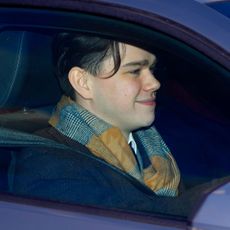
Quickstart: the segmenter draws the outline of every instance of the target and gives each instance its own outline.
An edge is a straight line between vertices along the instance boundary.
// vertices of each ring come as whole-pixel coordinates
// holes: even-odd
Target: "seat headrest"
[[[48,105],[56,103],[60,97],[61,93],[57,80],[54,75],[52,60],[52,51],[51,47],[52,39],[50,36],[33,32],[19,31],[0,31],[0,60],[1,64],[0,71],[0,108],[31,107]]]

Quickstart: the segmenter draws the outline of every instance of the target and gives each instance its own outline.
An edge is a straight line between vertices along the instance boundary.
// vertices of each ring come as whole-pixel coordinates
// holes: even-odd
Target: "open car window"
[[[2,9],[0,23],[0,59],[4,61],[3,69],[0,74],[1,83],[0,90],[0,125],[3,136],[9,137],[2,143],[1,154],[1,192],[12,196],[67,203],[77,205],[83,205],[106,209],[133,212],[169,219],[173,216],[180,220],[186,221],[205,195],[205,191],[211,191],[214,187],[223,183],[230,174],[229,162],[230,142],[229,130],[230,126],[230,117],[228,105],[230,100],[230,74],[229,70],[216,61],[212,60],[197,50],[174,38],[154,30],[125,22],[86,14],[25,10],[22,17],[7,19],[6,15],[22,14],[16,10]],[[48,140],[43,142],[35,136],[34,132],[47,127],[49,118],[62,93],[55,76],[52,60],[52,42],[56,34],[70,31],[97,35],[138,46],[155,54],[158,60],[155,70],[155,74],[162,86],[158,96],[158,107],[156,113],[155,125],[172,152],[180,169],[183,183],[183,188],[179,198],[174,200],[167,198],[157,197],[144,186],[139,186],[133,179],[122,172],[87,154],[83,151],[52,145]],[[72,163],[79,165],[78,178],[67,183],[63,178],[57,178],[51,183],[46,177],[44,181],[37,181],[35,187],[30,189],[33,193],[14,192],[14,179],[21,180],[30,180],[30,175],[16,174],[17,170],[14,166],[18,154],[21,154],[21,150],[30,147],[28,151],[24,151],[24,159],[30,156],[30,151],[34,151],[39,157],[41,146],[48,152],[54,155],[57,162],[51,170],[46,163],[46,154],[42,154],[40,163],[48,173],[62,176],[63,172],[58,172],[58,165],[61,158],[63,164],[68,164],[63,157],[68,153],[72,158]],[[112,190],[106,187],[95,188],[97,184],[89,178],[88,168],[94,168],[105,176],[100,178],[101,182],[110,180],[118,186]],[[114,192],[117,196],[100,197],[102,188],[107,195]],[[87,190],[89,184],[93,185],[95,190]],[[33,165],[28,165],[32,170],[37,168]],[[37,15],[42,15],[41,20],[37,20]],[[80,181],[84,181],[85,188],[81,185]],[[71,189],[71,185],[75,187],[75,191]],[[15,135],[16,142],[11,138]],[[34,175],[41,172],[33,171]],[[128,201],[125,206],[124,198]],[[209,183],[215,179],[216,183]],[[77,152],[78,158],[74,157]]]

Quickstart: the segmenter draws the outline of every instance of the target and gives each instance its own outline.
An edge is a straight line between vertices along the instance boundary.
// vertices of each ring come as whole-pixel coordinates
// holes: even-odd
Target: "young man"
[[[160,87],[160,83],[155,77],[153,72],[157,61],[156,56],[140,48],[130,45],[97,37],[72,34],[64,34],[58,38],[55,49],[56,53],[57,72],[62,87],[65,93],[69,98],[64,97],[59,104],[57,111],[50,120],[50,124],[57,129],[60,133],[84,145],[96,156],[117,167],[131,175],[146,185],[158,195],[175,196],[178,192],[177,188],[179,183],[180,177],[175,161],[160,136],[152,125],[155,118],[156,94]],[[131,144],[134,154],[131,150],[128,144]]]
[[[178,187],[180,180],[180,174],[175,161],[166,145],[152,124],[155,118],[156,92],[160,89],[160,84],[154,75],[154,68],[157,60],[156,56],[140,48],[130,45],[94,36],[70,33],[64,33],[57,36],[54,48],[54,59],[57,75],[64,93],[49,122],[52,127],[38,132],[39,135],[47,137],[69,146],[78,152],[54,149],[32,148],[24,149],[22,153],[16,155],[12,169],[14,176],[11,180],[11,191],[23,195],[90,205],[101,205],[105,207],[127,208],[131,207],[136,210],[154,210],[162,211],[162,204],[168,212],[175,213],[177,209],[166,199],[155,199],[156,195],[170,197],[178,196]]]

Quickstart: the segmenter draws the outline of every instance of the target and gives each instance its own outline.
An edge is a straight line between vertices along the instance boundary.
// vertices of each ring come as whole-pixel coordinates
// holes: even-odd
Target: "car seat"
[[[1,82],[0,87],[0,126],[28,132],[32,132],[47,125],[47,121],[50,115],[50,112],[60,97],[60,88],[54,74],[52,63],[52,36],[42,33],[38,33],[27,31],[5,30],[0,31],[0,55],[1,65],[0,78]]]

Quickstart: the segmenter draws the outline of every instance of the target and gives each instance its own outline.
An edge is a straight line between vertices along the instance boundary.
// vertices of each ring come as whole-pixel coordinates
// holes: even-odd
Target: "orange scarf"
[[[178,187],[180,180],[180,174],[176,163],[168,148],[155,128],[153,127],[132,132],[142,145],[142,149],[147,155],[151,163],[149,166],[140,170],[132,151],[129,146],[126,139],[119,129],[108,124],[88,111],[78,105],[70,99],[64,96],[63,96],[50,120],[50,124],[63,134],[84,145],[96,156],[103,159],[110,164],[124,171],[146,185],[158,195],[169,196],[176,196],[178,193]]]

